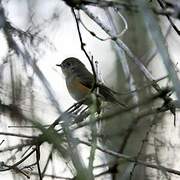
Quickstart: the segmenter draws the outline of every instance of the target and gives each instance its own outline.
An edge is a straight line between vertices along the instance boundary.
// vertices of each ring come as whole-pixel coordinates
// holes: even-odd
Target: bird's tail
[[[104,100],[109,102],[116,103],[124,107],[125,108],[129,107],[124,103],[118,101],[114,96],[114,94],[118,94],[116,92],[105,86],[101,84],[98,84],[99,89],[99,93],[102,97],[103,95]]]

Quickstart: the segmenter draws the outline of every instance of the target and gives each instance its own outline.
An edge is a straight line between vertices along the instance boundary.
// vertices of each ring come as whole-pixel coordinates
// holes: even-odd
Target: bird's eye
[[[67,62],[67,66],[71,66],[71,63],[69,62]]]

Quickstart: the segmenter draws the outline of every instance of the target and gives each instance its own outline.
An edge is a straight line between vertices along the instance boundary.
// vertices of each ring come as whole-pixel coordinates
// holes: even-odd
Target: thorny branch
[[[62,148],[60,144],[58,145],[56,141],[53,141],[54,138],[55,140],[57,135],[58,137],[58,139],[62,139],[63,142],[63,136],[66,135],[62,132],[61,131],[58,135],[54,129],[55,126],[57,125],[57,120],[53,121],[56,122],[56,123],[52,123],[52,125],[48,128],[46,129],[41,125],[31,120],[28,121],[32,121],[37,128],[39,128],[42,132],[42,134],[32,140],[28,140],[27,142],[28,142],[32,145],[36,145],[36,147],[40,147],[40,145],[44,142],[48,141],[49,143],[53,143],[54,147],[59,149],[58,150],[61,152],[62,151],[61,147]],[[29,157],[35,152],[37,151],[37,148],[35,148],[31,151],[18,162],[11,166],[6,165],[4,164],[5,169],[1,170],[3,171],[6,171],[14,168],[15,167],[19,165]],[[157,168],[155,165],[150,165],[144,162],[132,160],[133,159],[128,157],[126,160],[130,162],[134,162],[142,164],[148,167]],[[154,111],[150,113],[148,112],[146,112],[137,117],[138,121],[142,116],[142,118],[146,115],[154,114]],[[60,120],[62,117],[62,122],[68,120],[65,118],[70,117],[63,115],[61,115]],[[102,121],[104,118],[108,118],[112,116],[107,114],[103,117],[101,117]],[[175,170],[169,169],[168,168],[168,172],[177,173]],[[119,157],[121,157],[121,156],[118,155],[113,151],[112,150],[110,154],[116,155]],[[110,151],[103,150],[100,148],[97,149],[101,150],[101,151],[109,153]],[[37,158],[37,164],[38,166],[39,157],[38,155]],[[84,124],[83,126],[81,125],[82,128],[84,126],[88,124]],[[122,155],[122,157],[125,157],[126,157],[126,155]],[[81,140],[80,143],[84,144]],[[79,107],[75,105],[74,105],[74,107]],[[156,113],[158,110],[157,108]],[[14,137],[14,134],[10,134],[13,135]],[[160,95],[156,96],[159,97],[159,96]],[[132,107],[135,108],[135,107],[136,106]],[[96,119],[95,123],[97,121]],[[76,144],[76,139],[75,142]],[[68,113],[67,111],[66,113]],[[25,116],[24,118],[26,118]],[[90,123],[92,123],[91,121]],[[72,141],[71,139],[70,141]],[[38,151],[37,153],[39,153]],[[148,101],[149,103],[149,100]],[[161,113],[161,110],[160,111]],[[64,118],[66,119],[63,119]],[[86,143],[87,145],[87,142]]]

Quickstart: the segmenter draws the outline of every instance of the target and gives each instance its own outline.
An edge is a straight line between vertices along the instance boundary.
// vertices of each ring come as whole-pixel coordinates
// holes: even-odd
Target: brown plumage
[[[67,88],[70,94],[74,99],[78,101],[83,99],[86,95],[88,95],[93,87],[94,82],[94,78],[92,73],[90,73],[83,63],[79,60],[77,58],[72,57],[65,59],[60,65],[56,65],[61,67],[62,71],[64,74],[65,75]],[[115,92],[103,84],[98,83],[94,86],[99,89],[99,95],[101,99],[108,102],[117,103],[124,107],[126,107],[126,105],[118,101],[114,96]]]

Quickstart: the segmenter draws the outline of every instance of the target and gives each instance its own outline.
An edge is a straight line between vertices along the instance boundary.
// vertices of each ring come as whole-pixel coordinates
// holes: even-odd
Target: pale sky
[[[74,18],[71,13],[70,9],[62,2],[58,0],[51,2],[48,0],[40,0],[35,2],[40,5],[35,8],[36,9],[32,9],[34,18],[37,25],[47,21],[48,23],[44,25],[43,32],[48,38],[52,44],[52,48],[48,47],[42,43],[40,49],[41,51],[37,63],[39,67],[51,85],[54,92],[54,96],[58,101],[62,110],[64,110],[75,102],[71,97],[68,92],[66,88],[64,77],[61,71],[61,69],[56,66],[57,63],[61,63],[65,58],[73,56],[74,57],[79,58],[82,62],[86,64],[87,68],[91,71],[91,69],[88,61],[84,54],[80,48],[79,38],[78,36]],[[115,59],[115,54],[113,53],[110,41],[101,42],[90,35],[82,28],[82,33],[83,39],[86,44],[86,49],[90,56],[92,55],[95,60],[99,62],[99,67],[101,76],[108,85],[112,85],[112,82],[108,82],[108,77],[111,78],[111,73],[113,70],[113,63]],[[27,25],[27,20],[29,17],[28,11],[28,7],[26,1],[18,0],[9,1],[6,14],[15,27],[26,29],[28,24]],[[34,105],[38,107],[37,117],[43,119],[44,123],[51,123],[53,119],[57,118],[58,114],[46,104],[48,99],[46,94],[41,86],[41,83],[35,81],[34,93],[36,101],[36,105]],[[101,37],[107,37],[98,26],[88,18],[82,14],[83,21],[94,32]],[[2,63],[2,57],[5,57],[7,50],[7,44],[1,32],[0,37],[1,44],[0,45],[0,59]],[[82,156],[87,163],[88,161],[89,154],[88,149],[84,147],[80,147]],[[11,180],[13,176],[8,172],[4,173],[0,173],[0,178]],[[55,11],[58,14],[60,18],[54,22],[48,21],[52,16]],[[7,121],[6,128],[2,128],[8,132],[14,132],[17,130],[7,128],[8,125],[12,125],[15,123]],[[15,145],[17,140],[14,138],[9,141],[4,143],[4,147],[9,143]],[[99,16],[103,16],[102,12],[99,12],[97,8],[93,8],[92,10],[95,14]],[[24,103],[23,108],[28,111],[28,103]],[[28,73],[29,76],[33,75],[33,71],[29,68]],[[78,132],[79,135],[82,136],[84,132]],[[26,132],[26,128],[24,131],[22,128],[21,133]],[[66,172],[65,176],[69,176]],[[6,68],[7,64],[4,65]]]

